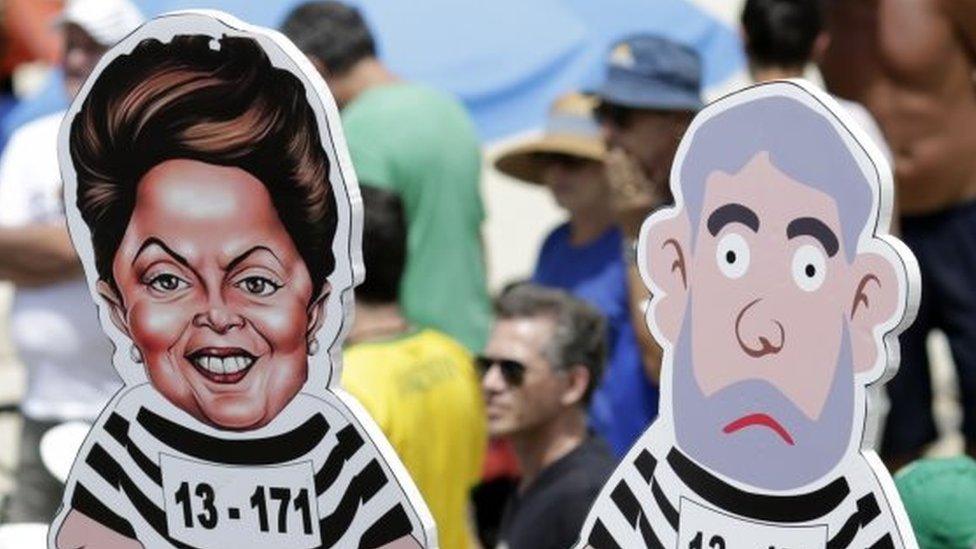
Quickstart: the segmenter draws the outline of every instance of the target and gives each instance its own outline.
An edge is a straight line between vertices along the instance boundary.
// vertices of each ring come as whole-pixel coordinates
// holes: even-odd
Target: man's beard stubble
[[[777,388],[767,381],[754,379],[737,382],[708,397],[703,394],[695,378],[692,366],[691,299],[689,295],[687,311],[675,347],[672,372],[674,429],[678,447],[690,457],[712,471],[759,489],[774,491],[795,489],[821,479],[841,460],[851,439],[854,398],[853,366],[848,326],[844,320],[840,351],[830,389],[819,419],[811,420]],[[792,436],[795,445],[788,445],[773,429],[751,427],[729,434],[722,432],[725,426],[739,418],[754,413],[764,413],[776,419]]]

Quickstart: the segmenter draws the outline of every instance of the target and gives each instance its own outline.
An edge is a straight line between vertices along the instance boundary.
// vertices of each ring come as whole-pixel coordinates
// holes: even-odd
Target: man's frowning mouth
[[[750,426],[760,426],[769,428],[779,435],[788,445],[792,446],[796,444],[789,432],[777,421],[772,417],[764,413],[754,413],[742,417],[730,423],[723,428],[724,434],[730,434]]]
[[[206,347],[192,352],[185,357],[195,368],[199,373],[212,382],[224,384],[231,384],[236,383],[243,379],[256,361],[256,357],[240,348],[234,347]]]

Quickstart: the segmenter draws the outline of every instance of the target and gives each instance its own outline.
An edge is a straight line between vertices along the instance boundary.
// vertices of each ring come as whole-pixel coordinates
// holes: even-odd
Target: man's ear
[[[891,320],[898,311],[902,291],[900,287],[894,266],[883,256],[872,253],[862,253],[856,257],[853,266],[853,285],[846,315],[849,321],[852,352],[855,372],[866,372],[874,366],[878,357],[879,347],[874,338],[874,328]]]
[[[317,297],[311,302],[307,310],[308,318],[306,338],[309,343],[314,339],[315,335],[323,325],[326,316],[325,305],[331,291],[331,285],[325,281]]]
[[[589,369],[582,365],[573,365],[566,372],[568,384],[561,397],[561,403],[565,406],[571,406],[581,402],[586,392],[592,381]]]
[[[109,316],[113,324],[124,334],[131,339],[131,335],[128,328],[126,318],[126,312],[122,298],[114,285],[104,280],[99,280],[96,285],[96,290],[109,308]]]
[[[656,221],[642,232],[640,244],[644,253],[642,258],[641,273],[645,284],[652,293],[653,314],[652,319],[668,342],[674,342],[681,325],[687,301],[690,260],[689,242],[690,238],[689,221],[684,212],[676,217]]]
[[[830,34],[826,31],[821,31],[816,37],[811,49],[810,60],[817,65],[824,57],[828,48],[829,48],[831,40]]]

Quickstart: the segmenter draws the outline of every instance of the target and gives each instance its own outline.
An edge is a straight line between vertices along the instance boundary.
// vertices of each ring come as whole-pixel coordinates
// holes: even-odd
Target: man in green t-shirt
[[[376,56],[375,42],[359,11],[336,1],[300,4],[286,19],[281,30],[303,51],[325,79],[342,112],[343,128],[359,182],[397,192],[404,204],[408,223],[408,260],[402,284],[401,305],[408,319],[415,324],[433,327],[452,335],[475,353],[483,349],[490,319],[480,227],[484,213],[479,191],[481,164],[480,149],[474,127],[461,104],[454,98],[427,87],[398,80]]]

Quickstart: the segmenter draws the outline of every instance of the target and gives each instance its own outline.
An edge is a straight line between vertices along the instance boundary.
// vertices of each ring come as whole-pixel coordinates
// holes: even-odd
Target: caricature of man
[[[860,450],[866,412],[865,385],[882,379],[891,356],[897,357],[895,337],[913,315],[917,272],[913,257],[901,243],[884,234],[890,212],[890,169],[866,137],[847,123],[835,101],[802,83],[790,81],[761,85],[724,98],[701,111],[683,140],[671,178],[677,205],[653,214],[644,224],[637,254],[643,277],[653,295],[647,323],[666,350],[660,419],[639,439],[608,482],[585,523],[579,544],[601,549],[620,547],[739,548],[916,547],[908,522],[889,477],[873,453]]]

